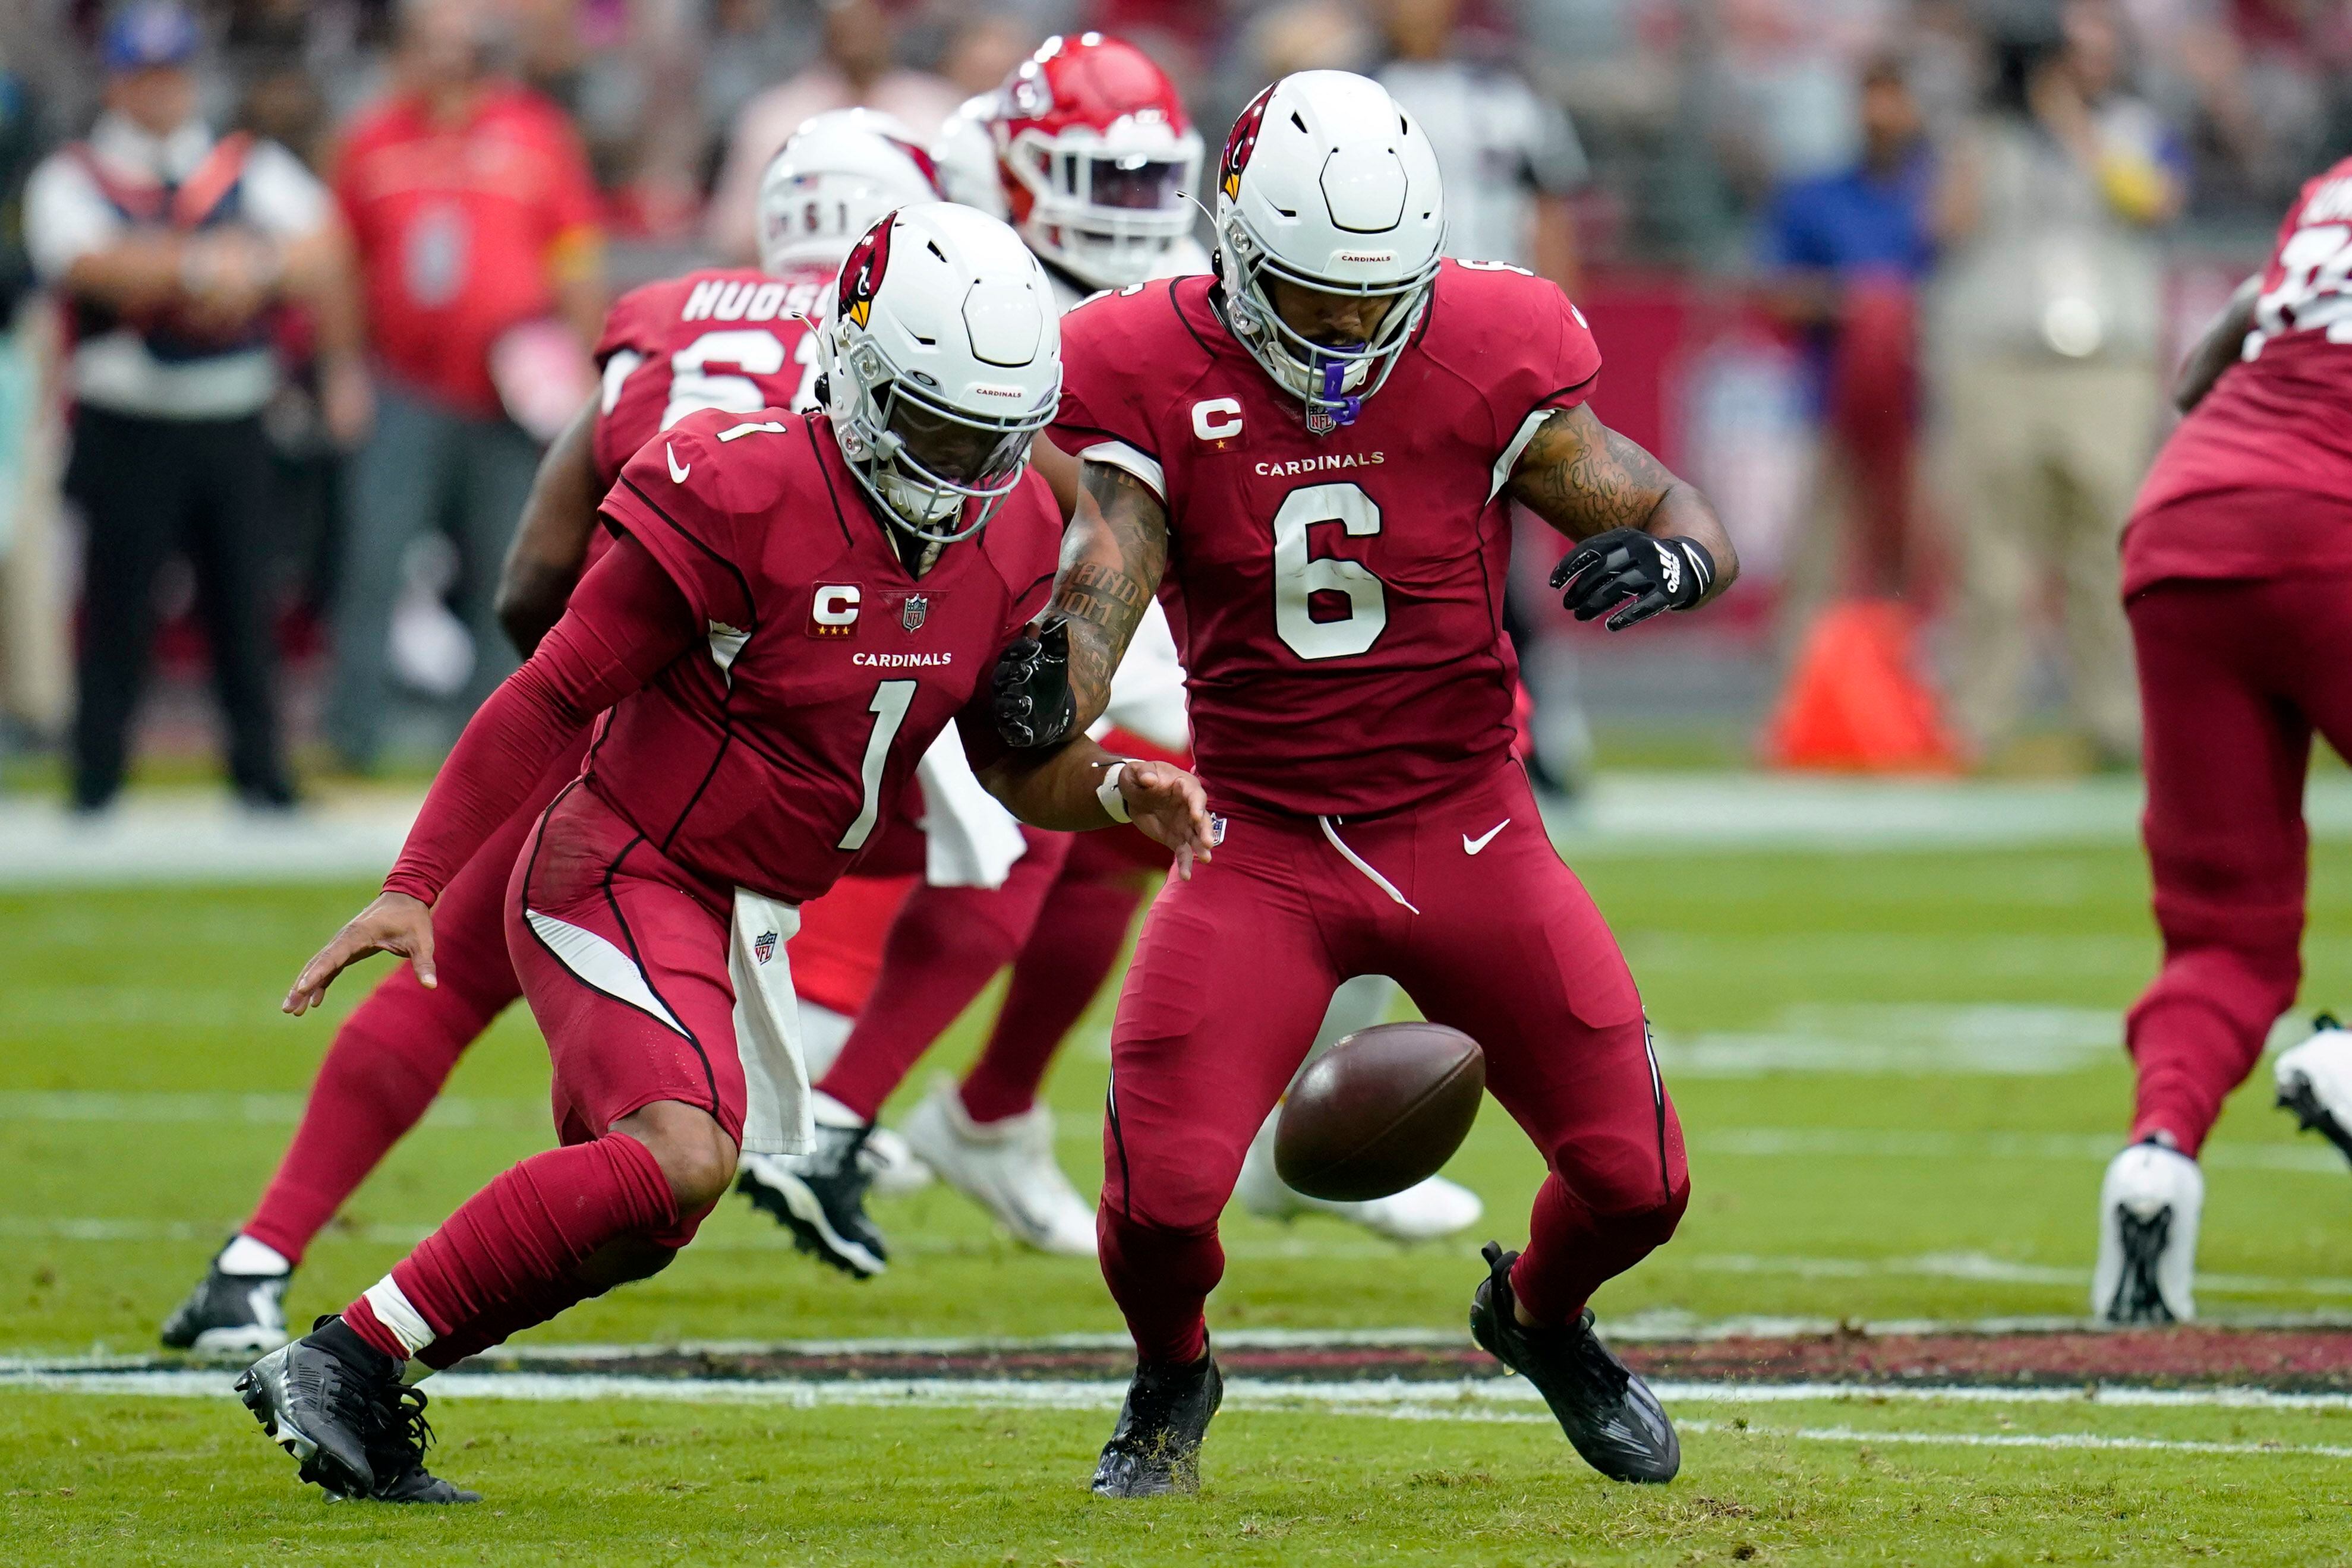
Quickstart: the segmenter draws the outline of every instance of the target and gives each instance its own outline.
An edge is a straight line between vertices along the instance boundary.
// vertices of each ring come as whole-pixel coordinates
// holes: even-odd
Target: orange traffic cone
[[[1936,698],[1912,667],[1916,629],[1907,609],[1891,601],[1851,601],[1832,606],[1820,616],[1804,640],[1787,687],[1764,733],[1763,750],[1768,765],[1793,769],[1886,773],[1949,773],[1958,770],[1958,748],[1939,718]]]

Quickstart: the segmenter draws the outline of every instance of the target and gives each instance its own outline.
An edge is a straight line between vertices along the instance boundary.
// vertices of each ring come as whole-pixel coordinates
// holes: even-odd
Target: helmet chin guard
[[[1052,420],[1059,392],[1058,318],[1043,268],[1004,224],[968,208],[937,203],[885,215],[856,242],[830,298],[819,341],[826,408],[844,459],[886,523],[929,546],[948,545],[977,535],[1022,479],[1032,438]]]
[[[1309,432],[1322,435],[1360,418],[1363,402],[1381,388],[1426,309],[1438,269],[1444,228],[1436,160],[1424,134],[1378,83],[1346,72],[1315,71],[1295,74],[1262,92],[1236,120],[1221,161],[1216,221],[1217,259],[1230,328],[1276,383],[1300,399]],[[1315,342],[1283,320],[1269,285],[1275,280],[1327,294],[1389,300],[1365,341],[1343,346]]]

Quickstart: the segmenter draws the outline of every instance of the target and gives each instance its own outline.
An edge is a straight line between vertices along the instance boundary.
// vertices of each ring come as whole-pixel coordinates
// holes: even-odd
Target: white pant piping
[[[1326,838],[1348,862],[1396,903],[1415,915],[1420,913],[1394,884],[1349,847],[1336,832],[1332,818],[1318,816],[1317,820]]]

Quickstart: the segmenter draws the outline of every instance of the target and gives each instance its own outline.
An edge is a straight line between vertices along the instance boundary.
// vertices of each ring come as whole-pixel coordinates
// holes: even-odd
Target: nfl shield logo
[[[1320,436],[1331,434],[1337,427],[1337,422],[1329,413],[1319,407],[1309,407],[1305,415],[1305,424],[1310,434]]]
[[[929,601],[929,596],[922,594],[908,594],[902,603],[901,622],[905,631],[909,633],[919,631],[926,622]]]
[[[769,931],[760,935],[753,943],[753,951],[757,962],[763,966],[772,957],[779,940],[778,932]]]

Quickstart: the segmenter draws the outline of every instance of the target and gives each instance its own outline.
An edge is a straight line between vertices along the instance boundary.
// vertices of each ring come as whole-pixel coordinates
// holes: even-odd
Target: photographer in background
[[[1990,110],[1956,142],[1947,166],[1937,228],[1950,240],[1936,287],[1934,359],[1946,439],[1942,489],[1958,513],[1960,643],[1954,707],[1979,761],[1995,760],[2017,729],[2036,643],[2028,622],[2050,579],[2059,587],[2074,708],[2100,764],[2127,767],[2138,757],[2139,705],[2119,597],[2117,540],[2160,426],[2159,344],[2163,259],[2156,235],[2176,218],[2186,196],[2179,148],[2155,111],[2124,87],[2125,18],[2112,0],[2069,0],[2047,11],[2022,11],[1995,33],[1996,78]]]
[[[124,781],[128,734],[149,671],[157,572],[175,549],[188,555],[229,736],[229,773],[240,800],[257,808],[292,804],[276,709],[272,609],[263,587],[272,474],[260,414],[278,385],[270,315],[278,303],[300,298],[318,314],[328,423],[349,436],[367,423],[369,406],[345,237],[325,190],[284,147],[240,134],[218,139],[196,114],[198,28],[183,8],[144,3],[121,13],[104,35],[105,108],[88,138],[51,155],[33,172],[26,194],[26,245],[37,276],[62,297],[74,320],[68,387],[75,408],[67,492],[81,506],[88,529],[76,713],[71,727],[72,805],[84,814],[107,808]]]

